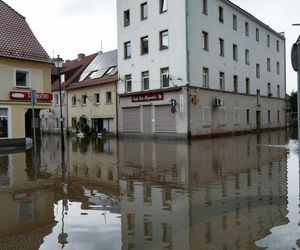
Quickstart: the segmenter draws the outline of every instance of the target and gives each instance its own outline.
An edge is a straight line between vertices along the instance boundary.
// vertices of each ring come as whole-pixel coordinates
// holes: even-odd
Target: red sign
[[[157,93],[146,93],[137,95],[133,95],[132,98],[132,102],[142,102],[157,101],[164,100],[164,94],[163,92],[159,92]]]
[[[11,100],[15,100],[30,101],[31,99],[30,92],[12,91],[10,93],[10,98]],[[49,102],[52,101],[53,97],[54,96],[50,93],[37,93],[37,100],[40,101],[45,101]]]

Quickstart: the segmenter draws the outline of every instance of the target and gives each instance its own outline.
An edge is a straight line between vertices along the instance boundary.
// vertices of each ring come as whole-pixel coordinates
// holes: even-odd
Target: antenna
[[[103,41],[101,39],[101,52],[103,52]]]

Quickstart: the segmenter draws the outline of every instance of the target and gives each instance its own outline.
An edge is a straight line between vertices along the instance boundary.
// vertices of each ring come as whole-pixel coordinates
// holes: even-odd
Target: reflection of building
[[[153,136],[173,135],[181,137],[228,133],[280,127],[285,127],[285,39],[284,34],[278,33],[249,13],[227,0],[177,1],[158,0],[155,4],[150,1],[139,2],[128,0],[117,0],[118,33],[118,49],[119,83],[118,88],[119,100],[119,132],[126,134],[147,134]]]
[[[53,212],[54,204],[54,196],[53,185],[45,183],[41,185],[33,181],[30,181],[28,177],[30,174],[25,172],[26,164],[26,154],[24,152],[11,155],[6,155],[0,156],[0,201],[2,205],[0,208],[0,218],[1,222],[0,229],[0,249],[22,249],[25,247],[29,249],[38,249],[42,243],[45,236],[51,233],[53,226],[55,225]]]
[[[119,142],[120,177],[123,249],[139,249],[143,246],[150,248],[154,246],[158,249],[165,247],[172,249],[255,249],[255,241],[265,236],[273,226],[287,224],[287,168],[286,149],[279,145],[285,145],[286,141],[285,131],[259,135],[251,135],[210,140],[194,141],[189,145],[181,144],[177,145],[173,142],[164,142],[128,140]],[[164,164],[164,160],[159,158],[158,153],[172,162],[173,169]],[[152,149],[151,160],[144,158],[145,144],[149,144],[146,148],[148,153]],[[128,156],[127,150],[134,151],[134,156]],[[152,150],[160,147],[158,143],[164,146],[160,150]],[[183,152],[182,156],[177,156],[176,152]]]
[[[65,175],[74,180],[89,181],[96,182],[100,185],[113,188],[118,188],[118,179],[117,154],[117,147],[116,140],[112,138],[103,139],[93,138],[77,138],[73,137],[66,141],[65,161],[66,171]],[[60,138],[51,136],[43,136],[40,155],[41,159],[41,172],[44,174],[61,175],[61,162],[59,150],[60,150]]]
[[[49,107],[52,97],[50,90],[51,84],[51,60],[32,32],[26,21],[26,19],[2,1],[0,1],[0,35],[0,64],[0,83],[1,87],[0,98],[0,146],[4,146],[11,143],[25,146],[25,137],[31,135],[32,124],[31,121],[32,114],[30,100],[30,89],[33,88],[38,92],[35,116],[36,127],[39,129],[39,111],[40,109]]]

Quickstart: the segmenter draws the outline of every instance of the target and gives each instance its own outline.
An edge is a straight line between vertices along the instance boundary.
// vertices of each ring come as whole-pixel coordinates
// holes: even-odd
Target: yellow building
[[[37,103],[35,107],[35,115],[36,127],[39,127],[38,123],[39,119],[39,109],[46,108],[51,104],[52,99],[51,88],[51,59],[36,38],[27,23],[25,18],[5,3],[0,0],[0,83],[1,87],[0,98],[0,147],[12,145],[25,145],[25,136],[30,137],[32,128],[31,115],[30,89],[35,89],[37,92]]]
[[[117,51],[114,50],[104,53],[99,52],[98,54],[81,75],[79,81],[70,85],[67,89],[68,103],[68,123],[69,131],[74,132],[87,132],[87,130],[96,133],[104,132],[111,133],[117,133],[117,108],[116,95],[117,73]]]

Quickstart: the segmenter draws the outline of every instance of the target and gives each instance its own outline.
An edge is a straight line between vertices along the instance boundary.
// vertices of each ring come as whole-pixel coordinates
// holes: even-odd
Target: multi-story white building
[[[118,90],[119,98],[119,133],[148,134],[156,136],[173,134],[182,137],[241,132],[259,129],[267,129],[285,127],[285,39],[283,33],[278,33],[262,22],[244,10],[227,0],[203,0],[199,1],[185,0],[172,1],[164,0],[117,0],[118,31],[118,56],[119,78]]]

